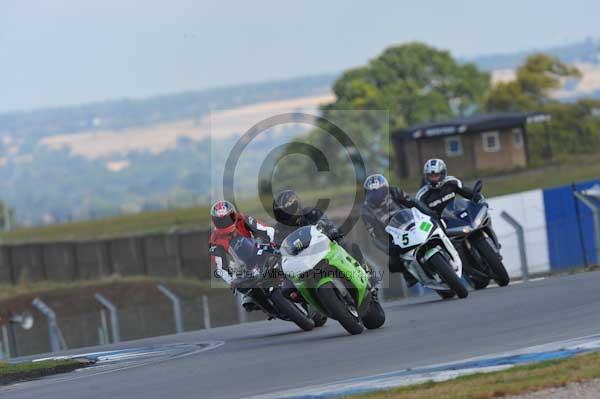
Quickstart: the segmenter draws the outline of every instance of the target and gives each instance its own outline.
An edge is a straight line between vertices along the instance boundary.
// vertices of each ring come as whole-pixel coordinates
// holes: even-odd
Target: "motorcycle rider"
[[[209,253],[211,257],[211,264],[216,266],[216,274],[229,284],[233,278],[230,268],[229,255],[228,251],[232,240],[238,237],[258,238],[264,243],[269,243],[273,241],[274,233],[274,229],[261,223],[251,216],[248,216],[236,211],[235,207],[228,201],[220,200],[213,204],[210,212],[213,227],[209,241]],[[243,299],[243,306],[246,311],[257,310],[257,306],[253,303],[251,298],[245,295]]]
[[[292,190],[285,190],[278,193],[273,200],[273,210],[274,216],[277,222],[274,228],[274,240],[275,245],[280,246],[287,236],[300,227],[311,225],[316,225],[332,240],[340,242],[344,236],[340,229],[325,215],[323,211],[315,207],[309,207],[303,208],[298,194]]]
[[[409,273],[404,262],[400,256],[400,251],[398,247],[393,244],[391,236],[385,230],[390,220],[399,210],[409,208],[415,207],[427,214],[432,214],[420,201],[410,199],[403,191],[394,186],[390,186],[386,178],[380,174],[372,174],[364,181],[365,199],[362,207],[361,216],[367,231],[374,241],[377,248],[389,256],[389,269],[391,273],[402,272],[408,287],[414,285],[417,281],[411,273]]]
[[[424,164],[423,172],[424,184],[416,195],[416,199],[424,203],[430,209],[440,216],[448,203],[454,200],[456,193],[467,199],[478,202],[484,199],[480,193],[476,193],[470,188],[463,186],[462,182],[458,178],[447,175],[447,168],[445,162],[440,159],[430,159]]]

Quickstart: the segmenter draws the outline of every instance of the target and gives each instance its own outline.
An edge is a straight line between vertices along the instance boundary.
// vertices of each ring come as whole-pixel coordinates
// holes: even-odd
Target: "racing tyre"
[[[360,334],[364,331],[364,327],[356,309],[353,304],[347,304],[336,287],[333,283],[327,283],[318,288],[319,299],[332,318],[336,319],[350,334],[355,335]]]
[[[380,303],[376,300],[371,300],[368,310],[366,314],[362,319],[364,326],[368,329],[376,329],[381,327],[385,323],[386,317],[385,313]]]
[[[274,290],[271,294],[271,299],[277,308],[281,313],[285,315],[300,328],[305,331],[309,331],[315,328],[315,323],[309,318],[293,303],[284,297],[280,290]]]
[[[454,292],[446,291],[436,291],[437,294],[444,300],[450,299],[454,297],[455,295],[455,293]]]
[[[498,285],[502,287],[508,285],[510,281],[510,278],[498,252],[494,250],[486,237],[482,237],[474,242],[474,245],[491,270],[494,275],[494,279]]]
[[[489,285],[490,280],[489,278],[481,277],[476,277],[474,278],[468,278],[468,280],[471,284],[475,290],[479,290],[484,289]]]
[[[441,278],[449,287],[459,298],[465,298],[468,296],[468,292],[467,288],[463,285],[462,281],[454,271],[446,259],[442,254],[438,252],[431,257],[428,262],[430,263],[440,276]]]
[[[321,327],[325,324],[326,324],[328,317],[320,313],[316,313],[312,318],[313,321],[315,325],[316,328]]]

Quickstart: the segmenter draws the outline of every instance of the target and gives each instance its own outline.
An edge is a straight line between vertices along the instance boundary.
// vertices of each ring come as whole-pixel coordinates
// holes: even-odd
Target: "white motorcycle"
[[[394,244],[400,248],[401,258],[406,261],[407,269],[422,285],[435,291],[444,299],[452,298],[455,294],[460,298],[468,297],[468,291],[462,282],[462,263],[459,255],[453,245],[437,222],[415,208],[399,210],[391,219],[385,229],[387,233],[391,235]]]

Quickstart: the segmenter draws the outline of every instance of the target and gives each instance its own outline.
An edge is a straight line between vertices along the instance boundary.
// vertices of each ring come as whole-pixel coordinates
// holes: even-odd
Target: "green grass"
[[[29,228],[17,228],[9,232],[0,232],[0,243],[52,242],[57,241],[82,240],[88,240],[142,234],[166,232],[175,230],[198,229],[208,229],[210,222],[208,205],[199,207],[147,212],[120,216],[96,220]],[[318,198],[331,198],[334,203],[339,204],[352,203],[354,187],[344,186],[334,189],[312,192],[302,193],[303,202],[308,205],[315,203]],[[238,206],[242,212],[261,218],[267,218],[268,215],[257,199],[253,201],[242,201]]]
[[[65,282],[49,281],[43,281],[30,284],[6,285],[0,284],[0,303],[11,300],[22,295],[32,296],[49,295],[62,295],[67,296],[74,291],[80,291],[93,292],[107,288],[112,288],[118,285],[130,287],[130,289],[135,286],[150,286],[154,287],[158,284],[164,284],[175,289],[184,298],[189,297],[196,298],[199,292],[205,292],[212,288],[210,281],[186,278],[182,277],[168,278],[161,278],[142,276],[131,276],[125,277],[113,276],[95,280],[82,280]],[[211,283],[218,285],[221,281]]]
[[[0,234],[0,240],[5,243],[10,242],[29,242],[34,241],[38,242],[64,240],[80,240],[157,232],[166,231],[172,229],[207,228],[209,223],[209,212],[208,207],[183,208],[182,209],[146,212],[137,214],[119,216],[96,220],[29,228],[18,228],[7,233]]]
[[[0,243],[13,243],[84,240],[189,229],[206,229],[209,225],[209,206],[191,208],[148,212],[137,214],[114,217],[98,220],[31,228],[19,228],[7,233],[0,233]],[[559,164],[512,172],[494,176],[492,172],[484,173],[484,194],[489,197],[540,188],[548,188],[600,177],[600,155],[590,155]],[[334,205],[350,205],[354,197],[354,186],[343,186],[325,190],[300,193],[306,205],[315,204],[317,198],[331,198]],[[240,210],[260,218],[266,218],[267,214],[258,200],[241,202],[239,206]],[[420,179],[401,180],[392,179],[392,183],[398,185],[408,192],[414,193],[419,187]],[[472,177],[466,177],[467,182],[476,180]]]
[[[72,371],[78,368],[84,367],[87,364],[74,360],[48,360],[50,361],[28,362],[16,364],[11,364],[3,362],[0,362],[0,385],[37,378],[50,375]]]
[[[486,197],[491,197],[535,189],[555,187],[581,181],[600,178],[600,155],[583,156],[558,164],[554,164],[522,170],[502,172],[496,171],[483,172],[473,176],[465,176],[464,180],[468,183],[480,179],[484,181],[483,191]],[[418,179],[402,180],[393,179],[394,184],[397,184],[409,192],[415,192],[419,187],[420,182]]]
[[[537,364],[516,367],[503,371],[470,375],[443,382],[430,382],[378,392],[353,396],[354,399],[490,399],[513,395],[517,395],[550,388],[562,387],[570,383],[583,382],[600,378],[600,353],[594,353],[563,360],[542,362]]]

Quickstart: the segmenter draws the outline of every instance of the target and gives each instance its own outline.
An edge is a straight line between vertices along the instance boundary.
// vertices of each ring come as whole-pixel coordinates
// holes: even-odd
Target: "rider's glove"
[[[390,187],[390,194],[394,202],[400,203],[404,202],[407,196],[403,190],[400,190],[396,187]]]
[[[322,219],[317,222],[316,227],[326,235],[330,239],[334,241],[340,241],[343,237],[343,233],[332,223],[328,221]]]

